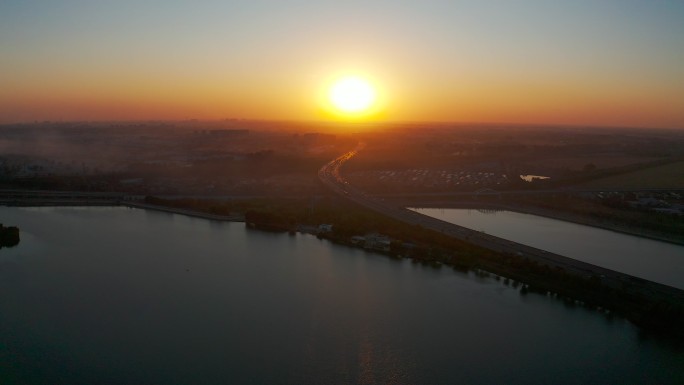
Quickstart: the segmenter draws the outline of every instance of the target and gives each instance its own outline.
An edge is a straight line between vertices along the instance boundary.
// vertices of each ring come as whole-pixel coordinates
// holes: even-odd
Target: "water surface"
[[[636,383],[681,384],[684,380],[684,353],[679,349],[643,336],[630,323],[576,307],[570,308],[553,299],[537,295],[520,296],[517,289],[490,278],[480,279],[445,268],[437,269],[331,244],[308,235],[275,234],[246,230],[242,223],[221,223],[171,214],[124,208],[0,208],[2,223],[20,226],[22,241],[17,248],[0,250],[0,377],[3,384],[440,384],[541,384]]]
[[[426,215],[503,238],[618,271],[678,288],[684,289],[684,246],[654,240],[534,215],[498,210],[419,208],[414,210]]]

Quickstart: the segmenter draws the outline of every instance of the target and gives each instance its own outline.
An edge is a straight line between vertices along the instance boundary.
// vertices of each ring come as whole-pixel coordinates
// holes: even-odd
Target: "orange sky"
[[[496,8],[476,2],[427,1],[358,3],[322,2],[313,6],[306,2],[256,1],[248,4],[203,2],[188,6],[122,1],[115,4],[85,6],[77,2],[29,4],[11,2],[0,6],[0,122],[51,120],[218,119],[231,118],[314,120],[332,119],[322,106],[329,81],[344,74],[360,74],[371,79],[377,86],[381,104],[376,118],[388,121],[458,121],[670,127],[684,128],[684,6],[678,4],[630,5],[612,1],[540,6],[539,2],[501,3]]]

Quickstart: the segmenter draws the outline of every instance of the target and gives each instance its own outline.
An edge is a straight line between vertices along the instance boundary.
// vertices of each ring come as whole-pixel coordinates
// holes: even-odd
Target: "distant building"
[[[390,250],[391,239],[389,237],[376,233],[372,233],[374,234],[369,234],[365,236],[364,248],[372,250],[382,251],[389,252]]]
[[[638,208],[665,208],[671,206],[668,202],[658,199],[649,197],[647,198],[641,198],[636,201],[629,202],[630,206]]]
[[[351,243],[357,245],[361,244],[365,244],[366,239],[362,236],[352,236],[351,239]]]

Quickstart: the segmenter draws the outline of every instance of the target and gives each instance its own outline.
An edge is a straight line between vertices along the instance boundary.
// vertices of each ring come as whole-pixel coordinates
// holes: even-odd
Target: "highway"
[[[590,194],[611,192],[612,193],[660,193],[664,192],[673,193],[684,194],[684,189],[678,188],[653,188],[631,189],[609,189],[611,188],[595,189],[567,188],[560,188],[558,189],[520,190],[501,190],[483,189],[479,191],[465,192],[467,191],[445,192],[406,192],[390,193],[372,194],[375,196],[387,198],[423,198],[442,197],[446,198],[453,197],[461,198],[466,197],[475,197],[483,195],[511,196],[530,195],[551,195],[556,194],[563,195]]]
[[[342,175],[340,171],[345,162],[354,157],[357,153],[365,148],[365,144],[361,143],[355,149],[344,154],[326,164],[318,171],[319,180],[332,191],[344,198],[384,215],[412,225],[418,225],[460,240],[491,250],[523,257],[537,263],[547,265],[553,268],[558,267],[568,272],[587,278],[593,276],[600,278],[603,284],[620,289],[625,284],[639,285],[641,290],[669,295],[675,295],[680,298],[684,298],[684,291],[591,264],[497,237],[427,216],[405,208],[392,205],[379,197],[371,196],[349,184]]]

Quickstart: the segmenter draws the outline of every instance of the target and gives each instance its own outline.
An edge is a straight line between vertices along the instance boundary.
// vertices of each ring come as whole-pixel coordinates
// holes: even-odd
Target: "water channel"
[[[22,241],[17,247],[0,249],[0,376],[2,384],[389,384],[542,384],[637,383],[680,384],[684,382],[684,349],[642,335],[631,323],[535,294],[520,295],[517,289],[501,281],[384,257],[357,249],[335,245],[310,235],[275,234],[246,229],[243,223],[223,223],[166,213],[124,208],[0,208],[0,223],[20,226]]]
[[[528,214],[498,210],[419,208],[414,210],[423,214],[489,234],[593,264],[678,288],[684,289],[684,246],[654,240],[583,225]]]

